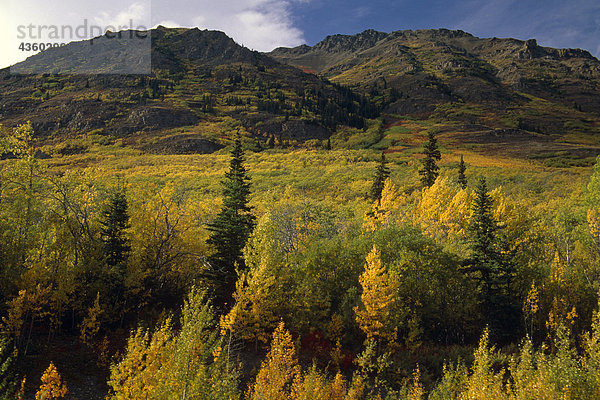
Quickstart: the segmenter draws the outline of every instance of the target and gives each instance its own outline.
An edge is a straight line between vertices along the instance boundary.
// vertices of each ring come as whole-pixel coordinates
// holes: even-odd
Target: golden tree
[[[365,216],[363,225],[363,229],[367,232],[372,232],[377,230],[377,229],[391,225],[395,220],[400,218],[401,209],[406,201],[405,197],[401,195],[396,187],[389,178],[385,182],[381,195],[381,199],[373,203],[372,208]]]
[[[80,338],[83,343],[91,347],[93,341],[98,333],[100,327],[100,323],[99,318],[103,311],[100,305],[100,296],[99,292],[98,292],[93,306],[88,309],[88,315],[83,320],[80,326]]]
[[[257,376],[255,384],[250,389],[248,396],[249,399],[258,400],[283,400],[292,398],[292,385],[295,380],[299,379],[300,375],[300,369],[296,357],[294,344],[290,333],[286,330],[283,322],[280,322],[274,332],[270,350],[262,364],[261,368]]]
[[[42,384],[36,394],[36,400],[47,400],[64,398],[68,392],[67,386],[62,381],[61,376],[52,361],[41,378]]]
[[[381,337],[390,340],[394,340],[396,336],[396,329],[391,326],[390,321],[391,314],[395,301],[395,296],[398,285],[398,283],[394,276],[390,274],[383,265],[381,260],[379,252],[374,245],[372,250],[368,255],[366,259],[367,262],[364,273],[358,278],[362,288],[361,298],[362,306],[356,306],[354,310],[356,314],[356,320],[361,330],[366,334],[369,339]]]

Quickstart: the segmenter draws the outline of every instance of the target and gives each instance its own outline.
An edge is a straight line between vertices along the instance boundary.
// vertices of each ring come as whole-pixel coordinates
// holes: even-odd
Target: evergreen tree
[[[461,159],[459,164],[458,173],[458,182],[463,189],[467,189],[467,179],[465,175],[466,168],[463,157],[461,154]]]
[[[114,193],[103,213],[103,220],[101,221],[102,229],[102,239],[104,246],[104,252],[108,265],[113,266],[119,265],[125,261],[131,248],[129,244],[129,240],[126,235],[126,231],[129,227],[128,203],[124,191],[121,190]]]
[[[213,222],[208,225],[208,229],[211,233],[207,243],[214,246],[215,252],[209,259],[211,279],[214,285],[216,299],[215,304],[220,307],[231,302],[237,278],[237,269],[241,270],[245,269],[242,251],[255,225],[255,216],[251,214],[251,208],[248,204],[250,193],[250,179],[244,166],[244,154],[239,136],[235,141],[231,154],[230,169],[225,175],[225,179],[222,183],[223,189],[223,207]]]
[[[326,150],[331,150],[332,148],[331,144],[331,140],[329,137],[327,140],[326,146]]]
[[[424,147],[425,158],[423,161],[423,168],[418,172],[421,176],[421,181],[426,188],[432,186],[439,175],[439,168],[435,162],[441,160],[441,155],[437,145],[437,140],[433,132],[429,130],[428,137],[428,141]]]
[[[370,198],[374,201],[380,201],[385,182],[390,175],[390,171],[386,164],[385,154],[386,153],[382,152],[380,162],[377,167],[373,184],[370,193]]]
[[[516,300],[511,292],[511,281],[514,273],[513,266],[502,251],[501,239],[499,235],[500,227],[493,216],[492,200],[488,193],[486,181],[482,178],[476,188],[472,219],[469,226],[471,254],[470,258],[466,261],[467,266],[466,271],[472,275],[478,282],[480,299],[483,315],[486,317],[493,334],[498,335],[499,340],[509,340],[515,333],[515,327],[519,326],[518,307]]]

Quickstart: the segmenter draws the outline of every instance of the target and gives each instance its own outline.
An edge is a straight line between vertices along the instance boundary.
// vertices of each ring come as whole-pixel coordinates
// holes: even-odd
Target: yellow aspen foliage
[[[360,375],[356,375],[353,379],[347,394],[346,400],[357,400],[362,399],[365,391],[366,386],[365,379]]]
[[[486,328],[481,338],[477,349],[474,354],[474,361],[471,374],[468,380],[466,391],[461,398],[471,400],[482,400],[505,399],[507,398],[504,388],[503,381],[504,370],[502,370],[495,375],[492,369],[494,348],[489,348],[489,332]]]
[[[420,324],[418,315],[414,311],[410,314],[412,314],[408,321],[408,330],[405,342],[408,349],[414,352],[422,345],[421,338],[423,330]]]
[[[93,306],[88,309],[88,314],[83,320],[80,325],[80,339],[85,345],[91,346],[95,338],[98,333],[100,326],[100,322],[99,318],[103,311],[100,305],[100,295],[98,291]]]
[[[548,314],[548,320],[546,321],[546,325],[549,337],[552,344],[560,326],[572,327],[573,326],[578,315],[575,306],[569,306],[568,302],[563,298],[554,297],[550,310]]]
[[[12,334],[16,338],[20,335],[21,329],[24,322],[24,318],[27,311],[27,294],[26,290],[20,290],[17,297],[7,302],[8,306],[8,315],[2,318],[3,329],[8,333]]]
[[[380,201],[374,202],[370,211],[365,215],[363,225],[363,230],[367,232],[373,232],[380,228],[388,226],[401,217],[400,212],[402,208],[406,203],[406,199],[404,195],[401,195],[396,187],[389,178],[385,182]]]
[[[274,332],[270,350],[262,364],[257,376],[256,381],[249,391],[246,398],[256,400],[279,400],[292,399],[292,387],[294,382],[300,378],[300,369],[296,357],[294,344],[290,333],[286,330],[283,322],[280,322]]]
[[[502,192],[502,188],[498,187],[490,192],[490,196],[493,202],[493,213],[494,219],[500,223],[503,228],[503,234],[506,238],[509,245],[508,252],[516,250],[520,248],[532,248],[537,240],[535,232],[539,227],[531,217],[531,210],[533,206],[527,203],[522,200],[519,202],[510,197],[508,197]]]
[[[300,374],[294,382],[292,393],[293,400],[347,400],[347,384],[342,374],[338,372],[333,380],[329,380],[326,375],[318,371],[314,364],[302,377]]]
[[[281,299],[273,293],[277,284],[276,277],[266,269],[265,264],[261,262],[257,268],[241,276],[236,283],[236,290],[234,294],[235,304],[229,313],[220,319],[221,333],[225,335],[228,331],[241,337],[245,340],[265,344],[269,342],[271,335],[269,334],[277,324],[277,318],[276,313]]]
[[[561,285],[565,284],[565,279],[566,269],[565,265],[561,260],[558,251],[556,251],[554,258],[551,264],[551,268],[550,281],[552,284]]]
[[[420,400],[424,399],[425,394],[423,386],[421,382],[421,375],[419,366],[417,365],[412,377],[412,382],[410,387],[408,399],[411,400]]]
[[[585,356],[583,365],[588,374],[592,377],[591,381],[594,381],[596,390],[595,393],[596,398],[600,398],[600,373],[597,372],[600,371],[600,293],[598,293],[598,309],[593,314],[591,327],[591,331],[584,336],[584,344]]]
[[[114,394],[112,398],[116,400],[130,400],[146,398],[148,393],[152,393],[163,384],[168,374],[168,360],[171,353],[170,349],[172,336],[171,323],[168,319],[150,339],[148,332],[140,328],[128,340],[126,357],[122,361],[111,368],[111,376],[109,382]]]
[[[414,210],[412,223],[420,227],[425,234],[433,238],[445,238],[460,239],[464,238],[472,211],[473,192],[461,188],[451,183],[447,177],[442,177],[437,179],[432,186],[424,188],[415,206]]]
[[[589,209],[587,213],[587,218],[589,229],[590,234],[596,244],[596,245],[600,247],[600,209]]]
[[[16,399],[19,400],[24,400],[25,393],[26,377],[24,377],[21,381],[21,383],[19,389],[16,394]]]
[[[347,392],[347,383],[345,379],[339,371],[334,378],[334,379],[330,386],[328,399],[333,400],[345,400]]]
[[[394,276],[390,274],[383,265],[381,260],[379,251],[374,246],[371,252],[367,255],[365,271],[359,278],[359,282],[362,288],[361,301],[361,305],[354,308],[356,316],[356,320],[360,328],[366,335],[368,339],[379,338],[387,339],[391,341],[396,338],[396,328],[392,327],[390,321],[391,313],[395,303],[395,297],[398,283]]]
[[[330,341],[334,342],[342,340],[344,331],[343,320],[339,314],[335,313],[332,316],[327,328],[327,337]]]
[[[535,323],[539,309],[539,301],[540,299],[539,292],[533,281],[531,287],[524,301],[523,308],[523,313],[527,330],[530,337],[533,335],[533,331],[535,327]]]
[[[68,391],[67,387],[63,381],[62,383],[61,377],[57,369],[52,362],[51,362],[41,378],[42,383],[37,392],[36,393],[36,400],[44,400],[59,399],[63,398],[67,395]]]
[[[294,382],[291,399],[295,400],[330,400],[329,385],[325,376],[317,370],[316,366],[313,363],[313,365],[304,376],[298,375]]]

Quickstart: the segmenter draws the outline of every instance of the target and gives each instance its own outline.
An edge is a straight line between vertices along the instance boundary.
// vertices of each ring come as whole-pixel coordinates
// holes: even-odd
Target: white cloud
[[[268,51],[280,46],[296,46],[305,42],[302,31],[295,27],[293,21],[290,2],[285,0],[253,0],[249,1],[237,0],[227,0],[218,2],[203,0],[195,3],[198,10],[202,10],[201,14],[196,15],[191,21],[191,25],[204,29],[211,29],[223,31],[239,43],[256,50],[263,51]]]
[[[103,11],[94,19],[95,23],[102,27],[116,27],[112,30],[119,30],[131,28],[144,28],[148,29],[151,25],[151,12],[149,2],[135,2],[125,9],[120,11],[113,16],[109,12]]]
[[[153,28],[155,28],[159,26],[162,26],[168,28],[176,28],[181,26],[182,25],[172,20],[163,20],[159,22],[155,24],[154,24]]]
[[[147,28],[151,26],[151,0],[104,0],[100,2],[93,0],[63,0],[56,2],[43,2],[39,0],[0,0],[0,68],[15,64],[38,51],[20,51],[19,46],[23,43],[27,44],[40,43],[63,43],[101,35],[110,25],[115,28],[133,25],[133,28],[143,27]],[[34,27],[32,32],[28,30],[25,37],[19,34],[18,26],[28,27],[31,23]],[[61,33],[59,38],[50,36],[50,27],[58,27]],[[64,30],[68,33],[63,36],[62,27],[71,27],[73,30]],[[88,29],[77,29],[87,24]],[[49,27],[44,29],[39,34],[41,27]],[[74,35],[69,33],[73,31],[79,32]]]
[[[30,24],[45,25],[51,24],[77,27],[87,19],[89,24],[97,27],[90,37],[99,35],[98,30],[102,28],[125,26],[129,27],[131,19],[135,29],[139,26],[150,27],[160,25],[171,27],[198,27],[202,29],[211,29],[223,31],[239,43],[256,50],[269,51],[278,46],[296,46],[305,42],[303,33],[295,24],[293,12],[294,6],[316,0],[113,0],[61,0],[57,2],[41,2],[41,0],[0,0],[0,67],[8,66],[34,53],[19,52],[16,36],[17,26]],[[66,38],[60,42],[67,42],[74,39]]]

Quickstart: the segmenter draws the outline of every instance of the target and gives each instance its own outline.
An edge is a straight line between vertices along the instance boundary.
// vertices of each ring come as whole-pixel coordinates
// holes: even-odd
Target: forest
[[[113,399],[598,399],[600,392],[600,158],[593,167],[550,168],[530,160],[486,159],[468,152],[461,156],[431,128],[412,154],[338,148],[330,143],[318,149],[267,148],[256,151],[255,141],[242,130],[233,131],[226,148],[214,154],[176,156],[140,155],[129,150],[106,148],[96,162],[79,154],[47,159],[40,155],[31,123],[1,130],[0,193],[0,397],[8,399],[108,398]],[[85,394],[83,377],[93,377],[95,394]]]

